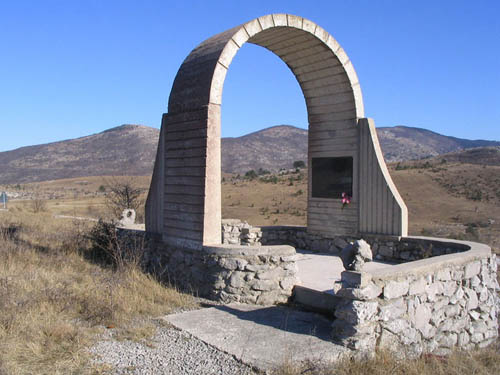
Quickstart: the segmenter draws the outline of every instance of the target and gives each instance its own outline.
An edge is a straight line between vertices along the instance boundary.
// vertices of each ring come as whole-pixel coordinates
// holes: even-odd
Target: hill
[[[385,127],[377,128],[378,135],[385,158],[387,162],[419,159],[430,157],[465,149],[492,146],[500,146],[500,142],[495,141],[477,140],[470,140],[442,135],[425,129],[402,126],[396,126],[394,127]]]
[[[88,176],[115,175],[147,175],[152,173],[153,161],[155,157],[159,130],[154,128],[138,125],[122,125],[97,134],[58,142],[26,147],[0,153],[0,180],[4,183],[22,183]]]
[[[151,174],[159,135],[158,129],[140,125],[122,125],[94,135],[41,145],[23,147],[12,151],[0,152],[0,182],[5,184],[34,182],[78,177],[112,175],[125,175],[134,176]],[[285,125],[271,127],[237,138],[222,138],[222,171],[233,173],[243,173],[251,169],[261,168],[276,171],[282,168],[290,168],[295,160],[307,160],[307,130]],[[387,161],[400,161],[423,158],[479,146],[500,146],[500,142],[479,140],[475,141],[445,136],[423,129],[398,126],[391,128],[378,128],[379,139]],[[478,156],[476,151],[471,150],[468,156],[459,156],[473,159]],[[493,162],[497,157],[490,152]]]

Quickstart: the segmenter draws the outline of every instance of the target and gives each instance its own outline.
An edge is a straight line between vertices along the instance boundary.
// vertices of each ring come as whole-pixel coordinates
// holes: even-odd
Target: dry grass
[[[15,374],[47,374],[92,373],[99,370],[89,365],[86,349],[106,327],[113,327],[120,337],[140,339],[152,334],[154,330],[145,318],[166,314],[176,308],[195,304],[191,297],[161,285],[135,267],[123,268],[119,272],[88,262],[78,251],[86,240],[79,234],[87,228],[76,227],[71,223],[51,220],[49,215],[16,215],[1,213],[0,223],[0,259],[0,373]],[[20,228],[15,232],[4,229],[14,227]]]
[[[289,362],[272,373],[276,375],[299,375],[303,374],[314,375],[385,375],[389,374],[400,375],[457,375],[470,374],[483,375],[500,373],[500,354],[497,347],[489,348],[468,352],[462,351],[457,351],[446,357],[428,355],[415,359],[399,359],[396,355],[383,351],[378,352],[372,359],[344,359],[336,364],[320,368],[311,363],[299,366]]]

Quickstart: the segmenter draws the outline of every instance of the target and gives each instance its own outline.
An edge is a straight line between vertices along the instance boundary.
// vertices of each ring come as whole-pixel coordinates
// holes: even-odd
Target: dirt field
[[[389,166],[390,172],[409,209],[409,231],[411,235],[423,235],[473,240],[488,243],[496,249],[500,248],[500,166],[471,164],[452,162],[444,162],[438,158],[427,161],[419,161],[393,164]],[[222,187],[222,218],[237,218],[248,222],[253,225],[305,225],[307,221],[306,203],[307,199],[307,169],[302,169],[298,172],[281,175],[266,174],[252,179],[229,174],[223,174]],[[45,202],[43,209],[50,214],[96,218],[109,216],[109,211],[105,205],[106,187],[114,179],[111,177],[87,177],[52,181],[35,184],[0,186],[0,189],[18,193],[21,199],[12,199],[9,203],[9,208],[14,211],[27,212],[33,211],[34,200],[41,200]],[[145,200],[150,180],[149,175],[140,177],[117,177],[116,181],[128,181],[144,189],[143,200]],[[143,220],[143,213],[138,213],[139,220]]]

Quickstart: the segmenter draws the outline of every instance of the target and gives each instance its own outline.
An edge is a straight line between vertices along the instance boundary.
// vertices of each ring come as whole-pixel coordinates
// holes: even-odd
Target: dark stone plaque
[[[312,198],[321,198],[342,199],[342,192],[352,197],[353,169],[353,157],[326,157],[324,158],[312,158]]]

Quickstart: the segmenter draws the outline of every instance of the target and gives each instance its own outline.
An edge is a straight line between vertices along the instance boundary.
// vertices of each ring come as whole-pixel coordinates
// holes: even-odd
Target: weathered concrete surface
[[[165,320],[179,329],[184,330],[201,340],[227,353],[234,355],[237,359],[262,371],[267,371],[290,361],[303,361],[326,362],[338,360],[342,356],[352,352],[348,349],[330,342],[331,322],[320,315],[316,314],[293,310],[285,307],[260,307],[238,304],[212,307],[199,310],[165,316]]]
[[[318,291],[333,293],[333,284],[341,279],[341,273],[345,270],[340,257],[329,254],[316,254],[306,251],[298,250],[296,251],[302,255],[297,261],[298,267],[298,277],[300,281],[299,285]],[[375,261],[366,263],[363,270],[367,272],[372,272],[376,270],[386,269],[390,270],[393,264],[386,262]]]

